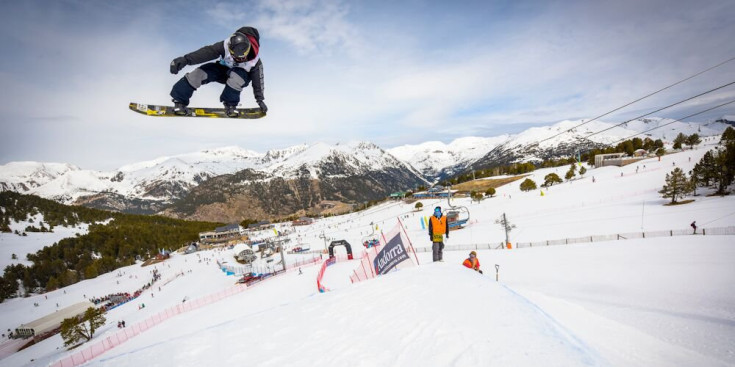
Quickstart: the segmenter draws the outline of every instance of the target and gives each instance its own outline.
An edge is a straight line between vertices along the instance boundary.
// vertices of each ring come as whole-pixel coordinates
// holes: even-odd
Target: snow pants
[[[182,103],[187,106],[195,90],[201,86],[210,82],[217,82],[226,85],[220,97],[220,101],[227,105],[237,106],[240,101],[240,93],[250,82],[249,74],[243,68],[230,68],[224,65],[214,62],[203,65],[188,73],[177,82],[173,87],[170,94],[173,99]]]
[[[443,253],[444,243],[442,242],[433,242],[432,245],[433,261],[435,262],[443,260]]]

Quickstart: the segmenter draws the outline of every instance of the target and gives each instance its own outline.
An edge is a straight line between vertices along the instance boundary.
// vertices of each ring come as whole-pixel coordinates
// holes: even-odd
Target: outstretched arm
[[[176,74],[186,66],[199,64],[208,61],[213,60],[219,57],[223,57],[225,53],[224,46],[224,41],[221,41],[214,44],[200,48],[199,50],[192,52],[180,57],[175,58],[170,65],[170,70],[172,74]]]
[[[264,77],[262,60],[258,60],[255,66],[250,70],[249,74],[251,81],[252,79],[253,93],[256,101],[264,101]]]
[[[187,54],[183,57],[187,60],[187,65],[194,65],[202,63],[216,59],[220,57],[224,57],[225,53],[224,46],[224,41],[220,41],[211,45],[205,46],[196,51]]]

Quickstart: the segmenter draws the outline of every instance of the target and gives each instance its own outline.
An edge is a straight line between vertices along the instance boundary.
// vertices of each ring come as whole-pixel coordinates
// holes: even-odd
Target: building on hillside
[[[607,166],[623,166],[623,159],[626,154],[624,153],[613,153],[609,154],[599,154],[595,155],[595,167],[597,168]]]
[[[292,225],[297,226],[309,225],[314,223],[314,219],[309,217],[302,216],[292,222]]]
[[[60,327],[63,320],[67,318],[77,317],[85,312],[90,307],[94,308],[95,306],[91,301],[84,301],[62,309],[25,324],[22,324],[15,329],[15,336],[21,338],[40,336],[46,333],[54,332]]]
[[[457,190],[448,190],[440,185],[435,187],[428,189],[430,190],[414,193],[413,196],[415,198],[442,198],[451,197],[459,191]]]
[[[206,232],[199,233],[200,242],[210,243],[225,242],[229,240],[239,238],[244,235],[244,231],[243,227],[238,224],[232,224],[220,227],[217,227],[214,231]]]
[[[392,199],[397,200],[399,200],[405,198],[407,193],[402,191],[398,191],[400,192],[391,193],[389,197]]]
[[[634,151],[633,156],[634,157],[647,157],[648,155],[648,151],[644,149],[638,149]]]
[[[274,227],[274,225],[269,221],[265,220],[257,223],[253,223],[248,225],[248,230],[252,231],[263,230],[269,229]]]

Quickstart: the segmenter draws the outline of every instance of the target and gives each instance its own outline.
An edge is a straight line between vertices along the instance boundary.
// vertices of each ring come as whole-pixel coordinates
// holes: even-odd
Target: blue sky
[[[518,132],[531,126],[599,115],[671,83],[735,56],[735,2],[728,0],[695,2],[689,1],[335,1],[308,0],[294,1],[28,1],[0,4],[0,84],[3,90],[0,147],[0,164],[24,160],[72,163],[88,169],[114,169],[127,163],[215,147],[235,145],[260,152],[302,143],[369,140],[386,148],[432,140],[448,142],[461,136],[488,136]],[[222,39],[244,24],[260,29],[269,115],[263,120],[157,119],[138,115],[126,109],[128,102],[170,104],[169,89],[184,74],[172,75],[167,70],[172,59]],[[603,120],[618,122],[735,80],[735,62],[730,63]],[[735,98],[735,86],[671,110],[659,113],[660,117],[680,117]],[[208,84],[196,92],[191,105],[217,106],[221,85]],[[733,106],[694,119],[699,121],[735,114]],[[243,107],[255,106],[250,87],[242,93]]]

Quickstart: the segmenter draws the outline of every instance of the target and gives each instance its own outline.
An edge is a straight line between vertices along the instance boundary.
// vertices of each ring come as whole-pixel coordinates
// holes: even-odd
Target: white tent
[[[30,337],[36,335],[40,335],[44,333],[55,329],[59,327],[64,319],[74,317],[84,313],[88,308],[96,306],[91,301],[84,301],[62,309],[26,324],[23,324],[15,329],[16,335],[23,337]]]

